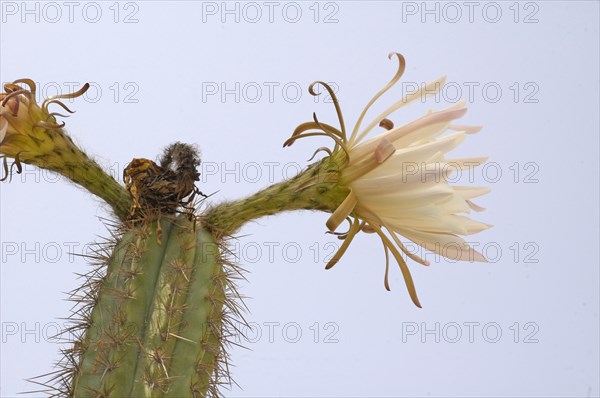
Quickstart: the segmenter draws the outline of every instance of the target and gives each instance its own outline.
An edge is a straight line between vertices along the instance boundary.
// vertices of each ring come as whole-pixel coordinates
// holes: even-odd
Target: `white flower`
[[[334,100],[341,126],[340,130],[316,121],[300,125],[291,140],[317,133],[300,134],[310,129],[320,130],[320,134],[336,139],[336,146],[329,156],[341,159],[339,185],[349,189],[349,194],[328,220],[327,225],[330,231],[334,232],[345,219],[352,218],[349,231],[340,235],[344,240],[338,253],[326,267],[331,268],[343,254],[356,234],[361,231],[376,233],[382,240],[386,254],[385,286],[388,291],[389,251],[393,254],[401,270],[413,302],[420,307],[413,281],[402,254],[424,265],[430,264],[407,250],[400,237],[403,237],[429,250],[451,259],[470,261],[487,261],[484,257],[469,246],[460,235],[469,235],[488,229],[490,225],[472,220],[464,215],[473,211],[483,211],[470,200],[486,193],[488,188],[450,185],[447,180],[453,173],[483,163],[487,159],[482,157],[455,159],[449,159],[444,156],[460,144],[467,135],[478,132],[480,127],[455,125],[453,121],[463,116],[467,110],[462,102],[441,111],[431,111],[419,119],[399,127],[394,127],[388,117],[403,106],[415,100],[434,95],[442,88],[445,78],[438,79],[393,104],[361,130],[366,113],[377,100],[398,81],[405,69],[405,61],[402,55],[393,52],[400,62],[396,76],[367,104],[348,139],[339,105],[331,89],[321,82],[315,82],[325,86]],[[383,127],[388,131],[369,139],[364,139],[377,126]]]

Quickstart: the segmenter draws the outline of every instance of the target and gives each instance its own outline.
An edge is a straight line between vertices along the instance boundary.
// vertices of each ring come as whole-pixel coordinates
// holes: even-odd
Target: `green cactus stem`
[[[220,235],[232,235],[246,223],[264,216],[273,215],[284,211],[301,210],[318,210],[332,213],[343,201],[348,194],[349,190],[339,184],[340,166],[343,162],[343,157],[326,157],[310,166],[304,171],[288,180],[274,184],[244,199],[219,204],[208,209],[202,216],[204,227]]]
[[[227,280],[217,242],[210,233],[202,229],[186,216],[164,218],[160,221],[132,227],[122,237],[108,262],[107,274],[100,289],[83,338],[79,343],[80,360],[73,378],[73,386],[69,395],[75,397],[197,397],[216,394],[221,362],[224,358],[223,322]],[[159,242],[158,234],[163,235]]]
[[[38,166],[58,173],[102,199],[110,205],[118,219],[125,220],[128,214],[131,201],[127,192],[114,178],[104,171],[102,167],[74,144],[66,132],[61,129],[39,135],[50,141],[51,150],[40,154],[31,153],[30,155],[23,153],[20,160],[26,163]],[[45,144],[41,141],[40,146]]]

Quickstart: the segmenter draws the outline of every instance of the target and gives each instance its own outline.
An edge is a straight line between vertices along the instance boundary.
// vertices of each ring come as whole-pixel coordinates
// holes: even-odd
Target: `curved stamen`
[[[317,149],[313,154],[307,161],[308,162],[312,161],[316,156],[319,152],[323,151],[327,153],[330,157],[332,155],[332,151],[329,148],[325,147],[321,147]]]
[[[22,167],[20,157],[21,152],[18,152],[14,158],[12,163],[9,168],[7,157],[2,155],[3,164],[2,165],[4,172],[4,177],[0,178],[0,182],[6,181],[8,178],[10,183],[12,181],[13,169],[15,166],[17,169],[17,174],[22,174]]]
[[[343,134],[344,141],[346,141],[346,132],[345,125],[339,102],[332,88],[326,83],[322,81],[316,81],[311,83],[309,87],[309,93],[315,97],[321,94],[314,91],[314,85],[318,84],[322,85],[328,92],[334,104],[340,125],[341,130]]]
[[[357,142],[362,140],[375,126],[380,120],[387,117],[399,109],[420,98],[424,99],[430,96],[435,95],[441,90],[445,82],[446,77],[442,77],[434,81],[428,83],[424,86],[421,86],[419,89],[406,95],[401,98],[372,120],[356,138]]]
[[[19,107],[21,102],[25,102],[26,106],[30,112],[35,101],[35,99],[30,91],[22,88],[19,86],[15,85],[18,89],[5,96],[2,102],[2,106],[8,105],[8,108],[12,110],[13,116],[17,116]],[[11,104],[7,101],[14,96],[17,96],[14,105],[14,109],[11,108]]]
[[[61,114],[57,112],[55,112],[47,115],[46,120],[47,121],[52,117],[56,118],[55,117],[57,116],[66,118],[70,116],[68,115]]]
[[[341,142],[345,143],[346,141],[345,137],[343,132],[341,132],[337,129],[327,124],[323,123],[320,122],[317,117],[316,112],[313,112],[313,121],[315,124],[316,128],[324,131],[336,136],[340,138]]]
[[[72,93],[66,94],[62,94],[50,97],[44,100],[42,104],[42,109],[47,112],[47,107],[49,103],[59,99],[73,99],[78,97],[82,95],[89,89],[90,85],[89,83],[85,83],[83,87],[80,89]]]
[[[288,138],[285,142],[284,141],[283,147],[291,146],[297,139],[308,137],[317,136],[325,136],[330,138],[334,140],[336,143],[338,145],[344,150],[347,156],[347,158],[349,158],[348,154],[349,154],[347,149],[345,145],[340,142],[338,138],[324,131],[323,132],[319,132],[307,133],[293,137]]]
[[[63,128],[66,124],[67,123],[63,122],[60,124],[53,123],[49,123],[45,121],[39,121],[34,125],[37,127],[43,127],[43,128],[52,130],[59,129]]]
[[[308,130],[314,129],[318,129],[320,128],[318,124],[313,121],[309,121],[311,122],[306,122],[299,125],[294,131],[291,136],[295,136]],[[324,123],[321,123],[321,125],[326,126],[331,130],[335,132],[339,137],[343,136],[341,132],[334,127]]]
[[[344,220],[351,214],[355,207],[357,203],[357,199],[353,191],[351,189],[346,197],[329,218],[326,223],[327,228],[331,231],[335,231]]]
[[[365,225],[361,228],[362,232],[369,234],[375,233],[375,230],[371,227],[369,223],[365,222]]]
[[[403,74],[405,70],[406,66],[406,62],[404,58],[400,53],[393,52],[388,55],[388,58],[391,59],[394,54],[398,58],[399,64],[396,73],[387,85],[376,94],[367,105],[361,114],[353,130],[350,140],[353,143],[355,139],[362,122],[367,112],[377,99],[378,99],[394,85],[395,85],[400,78]]]
[[[5,83],[3,87],[6,93],[10,93],[16,91],[22,90],[24,89],[20,86],[16,84],[12,83]]]
[[[76,112],[74,111],[73,111],[67,107],[64,103],[57,99],[51,99],[53,100],[45,101],[44,100],[45,107],[42,108],[43,110],[47,112],[48,108],[51,104],[56,104],[58,105],[68,112],[72,114]]]
[[[391,291],[389,284],[389,250],[387,246],[385,244],[383,240],[382,241],[383,247],[384,247],[386,263],[385,267],[384,280],[384,286],[387,291]]]
[[[336,237],[344,239],[343,238],[348,235],[351,229],[353,221],[352,221],[351,217],[348,217],[344,220],[347,221],[349,223],[348,230],[344,232],[327,231],[324,233],[338,236]]]
[[[32,93],[27,90],[23,89],[15,91],[14,91],[10,93],[5,97],[1,103],[2,106],[5,107],[9,99],[13,98],[14,97],[18,97],[19,95],[23,95],[30,98],[31,94]],[[12,113],[16,115],[16,111]],[[18,107],[17,105],[17,109],[18,111]]]
[[[407,265],[400,253],[394,244],[385,234],[379,226],[374,223],[372,226],[383,242],[388,248],[391,251],[399,266],[403,275],[408,291],[412,301],[417,307],[422,308],[418,298],[413,280]]]
[[[22,167],[20,159],[20,156],[21,152],[20,152],[16,154],[12,165],[11,166],[11,172],[12,174],[12,169],[15,165],[17,169],[17,174],[21,174],[22,172]]]
[[[338,250],[335,254],[327,264],[325,269],[331,269],[339,261],[346,251],[354,238],[359,231],[359,220],[355,219],[351,226],[349,233],[348,231],[348,236],[344,240],[344,241]]]
[[[394,240],[395,242],[406,255],[414,261],[421,264],[425,266],[429,266],[430,265],[429,261],[426,260],[410,252],[406,247],[401,241],[398,236],[396,232],[387,225],[385,225],[386,228]]]
[[[8,177],[9,171],[8,165],[7,158],[3,156],[2,158],[3,162],[4,176],[5,177],[0,178],[0,182],[1,182],[5,181]]]
[[[24,79],[19,79],[14,81],[12,84],[16,85],[19,83],[23,83],[27,85],[28,86],[33,98],[35,98],[36,90],[37,89],[36,86],[35,82],[33,80],[26,78],[22,78]]]
[[[305,133],[294,137],[289,138],[284,142],[283,147],[291,146],[295,141],[301,138],[303,138],[315,136],[322,136],[331,137],[330,135],[324,132],[313,132],[309,133]]]
[[[329,135],[336,143],[338,145],[343,149],[346,154],[346,161],[349,162],[350,158],[349,151],[347,147],[345,137],[340,137],[341,139],[336,138],[336,131],[331,131],[324,125],[319,122],[317,118],[316,113],[313,113],[313,118],[318,127],[325,133]],[[337,150],[337,146],[336,148],[333,150]]]

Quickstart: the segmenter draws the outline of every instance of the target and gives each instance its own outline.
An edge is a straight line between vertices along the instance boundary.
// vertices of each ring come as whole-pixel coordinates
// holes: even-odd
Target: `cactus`
[[[196,229],[195,222],[183,216],[164,219],[146,224],[129,229],[121,237],[115,250],[108,260],[106,275],[102,282],[82,340],[77,344],[80,360],[72,376],[72,390],[69,395],[80,397],[177,397],[215,395],[226,359],[224,344],[226,340],[223,318],[227,316],[226,307],[233,305],[226,302],[229,281],[214,237],[203,229]],[[162,230],[162,240],[158,240],[157,232]]]
[[[325,151],[325,156],[294,177],[239,200],[206,206],[202,212],[197,209],[207,198],[196,185],[200,160],[196,147],[178,142],[167,147],[158,164],[144,158],[135,158],[124,171],[124,186],[120,185],[75,144],[48,108],[54,105],[71,112],[59,99],[80,96],[87,86],[75,93],[47,99],[40,106],[35,103],[35,83],[25,78],[6,85],[0,97],[0,156],[3,160],[5,179],[21,169],[21,161],[60,173],[106,201],[116,215],[111,238],[97,250],[92,271],[86,275],[84,284],[72,292],[71,299],[79,304],[72,315],[73,326],[64,333],[74,337],[72,347],[66,349],[58,371],[32,381],[44,385],[51,396],[84,397],[194,397],[219,395],[219,385],[231,383],[227,352],[230,337],[238,333],[234,320],[242,321],[243,305],[237,292],[236,282],[242,275],[239,267],[228,260],[227,240],[249,221],[291,210],[316,210],[330,213],[326,228],[343,242],[325,269],[337,264],[358,232],[376,234],[382,241],[386,257],[384,287],[389,290],[389,253],[397,262],[414,305],[421,305],[405,258],[427,265],[427,261],[406,250],[402,237],[449,258],[485,262],[485,258],[468,246],[460,236],[476,233],[490,226],[458,214],[484,210],[470,200],[487,192],[486,188],[451,186],[447,180],[452,168],[485,161],[481,158],[447,160],[444,155],[463,141],[466,135],[479,131],[479,127],[452,124],[467,112],[463,104],[457,104],[396,128],[388,116],[409,102],[434,94],[445,80],[438,79],[391,105],[364,128],[361,123],[372,105],[398,81],[405,69],[404,57],[394,52],[399,68],[390,82],[368,103],[351,132],[347,131],[338,101],[332,89],[324,82],[313,82],[308,91],[315,96],[314,85],[321,84],[331,96],[338,117],[339,128],[314,119],[298,126],[284,146],[306,137],[323,136],[334,140],[333,148],[319,147],[313,156]],[[377,124],[386,131],[366,141],[365,137]],[[407,162],[419,165],[408,174],[402,167]],[[337,232],[343,222],[348,221],[348,231]],[[454,133],[441,136],[447,129]]]
[[[220,383],[230,383],[226,347],[233,319],[241,314],[234,280],[240,271],[224,258],[223,238],[203,228],[190,204],[196,193],[201,193],[194,185],[200,174],[195,170],[200,161],[194,146],[176,143],[166,148],[160,166],[148,159],[134,159],[124,171],[126,187],[131,197],[131,208],[127,220],[120,226],[114,246],[107,256],[100,255],[96,258],[107,271],[91,282],[95,289],[85,292],[89,305],[77,312],[86,314],[75,326],[84,332],[71,350],[60,374],[61,394],[75,397],[186,397],[217,396]]]

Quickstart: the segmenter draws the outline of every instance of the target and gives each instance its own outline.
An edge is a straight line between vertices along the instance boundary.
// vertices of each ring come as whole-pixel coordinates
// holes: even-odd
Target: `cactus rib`
[[[214,383],[222,356],[224,339],[222,325],[227,282],[217,242],[209,232],[198,228],[185,216],[165,218],[159,222],[134,226],[124,234],[109,261],[106,277],[91,315],[91,322],[82,341],[83,348],[70,395],[76,397],[176,397],[203,396],[215,392]],[[157,240],[160,229],[162,233],[161,241]]]

